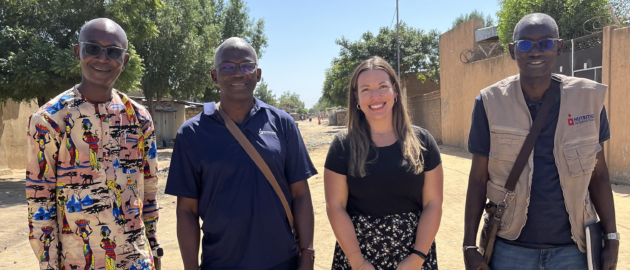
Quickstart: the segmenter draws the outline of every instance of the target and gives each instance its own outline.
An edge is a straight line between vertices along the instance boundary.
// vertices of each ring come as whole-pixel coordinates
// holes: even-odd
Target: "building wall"
[[[179,129],[187,119],[185,105],[177,103],[173,103],[169,106],[177,108],[177,112],[161,111],[156,111],[153,120],[156,128],[155,132],[158,145],[163,147],[163,140],[173,140],[176,138],[177,132]]]
[[[402,82],[403,88],[406,92],[408,98],[419,96],[440,90],[440,85],[433,82],[427,79],[424,83],[422,81],[412,74],[411,74]]]
[[[187,120],[197,115],[203,111],[203,107],[199,107],[195,108],[191,108],[185,109],[186,111],[185,115],[186,119]]]
[[[438,143],[442,143],[441,109],[441,104],[440,91],[435,91],[420,96],[416,96],[408,99],[410,114],[413,125],[419,126],[428,130]]]
[[[8,169],[26,169],[26,154],[27,150],[26,131],[30,115],[38,109],[37,102],[34,100],[30,102],[17,103],[12,101],[8,101],[4,104],[0,105],[1,109],[0,132],[0,175],[4,169],[6,173]]]
[[[614,30],[610,27],[604,28],[602,83],[609,86],[605,103],[606,107],[608,111],[611,131],[611,139],[605,146],[605,150],[607,154],[606,158],[611,178],[620,180],[630,184],[630,125],[628,125],[628,119],[630,119],[630,111],[628,108],[630,101],[630,28],[618,29]]]
[[[443,144],[463,148],[467,147],[467,142],[471,121],[471,116],[475,98],[482,89],[508,76],[518,74],[518,68],[510,57],[506,55],[466,64],[460,60],[460,53],[471,48],[475,45],[475,30],[483,27],[483,19],[472,19],[454,28],[440,36],[439,50],[440,54],[440,74],[442,134]]]

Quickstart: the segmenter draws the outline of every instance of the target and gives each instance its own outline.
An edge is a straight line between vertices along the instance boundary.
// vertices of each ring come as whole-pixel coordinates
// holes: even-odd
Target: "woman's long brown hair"
[[[363,71],[370,70],[383,70],[388,74],[393,88],[397,95],[398,101],[394,103],[392,110],[393,112],[393,126],[396,137],[400,144],[403,156],[409,163],[410,170],[419,175],[423,170],[423,159],[422,152],[423,148],[411,124],[411,121],[406,108],[407,102],[406,95],[400,91],[400,84],[395,72],[389,63],[380,57],[374,56],[364,61],[356,68],[350,81],[348,97],[348,128],[346,136],[349,142],[350,151],[349,170],[350,175],[364,177],[366,176],[366,164],[375,162],[378,157],[378,150],[374,160],[367,161],[367,157],[371,146],[376,150],[376,146],[372,141],[371,136],[370,127],[363,112],[357,108],[358,102],[358,77]]]

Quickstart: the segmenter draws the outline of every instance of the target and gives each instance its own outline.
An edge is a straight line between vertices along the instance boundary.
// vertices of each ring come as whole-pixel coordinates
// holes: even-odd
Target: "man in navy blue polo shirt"
[[[254,98],[253,92],[261,76],[261,69],[257,68],[257,56],[253,48],[243,39],[233,37],[222,43],[215,52],[215,68],[212,72],[212,78],[220,87],[221,110],[228,115],[260,154],[271,170],[292,210],[299,243],[296,242],[280,199],[261,171],[226,127],[215,103],[205,103],[203,112],[187,121],[178,131],[165,193],[177,196],[177,219],[178,239],[185,269],[298,269],[313,269],[314,253],[312,246],[313,238],[314,216],[309,188],[306,180],[317,173],[311,161],[295,122],[287,113],[264,103]],[[201,265],[198,260],[200,237],[202,244]],[[204,222],[200,228],[199,217]]]

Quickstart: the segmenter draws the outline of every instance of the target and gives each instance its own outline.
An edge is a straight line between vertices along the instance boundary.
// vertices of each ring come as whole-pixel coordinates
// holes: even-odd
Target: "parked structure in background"
[[[565,40],[564,55],[555,63],[554,72],[586,78],[600,82],[609,86],[605,103],[611,128],[611,140],[605,143],[606,157],[611,178],[615,181],[630,183],[630,125],[626,124],[630,116],[627,106],[630,102],[630,77],[627,70],[630,65],[630,28],[617,29],[607,26],[602,32],[573,40]],[[461,54],[478,46],[485,41],[476,39],[476,32],[483,27],[483,19],[474,19],[456,27],[440,36],[440,62],[442,142],[447,145],[463,148],[467,146],[468,133],[470,129],[472,111],[475,98],[483,88],[493,84],[504,78],[518,73],[518,67],[513,62],[509,54],[502,54],[469,61]]]

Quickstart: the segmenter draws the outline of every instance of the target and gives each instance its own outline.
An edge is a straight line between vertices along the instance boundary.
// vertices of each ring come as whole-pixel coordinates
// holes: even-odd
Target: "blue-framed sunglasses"
[[[127,50],[116,46],[112,46],[104,47],[98,44],[89,42],[79,42],[82,46],[86,54],[97,57],[101,54],[102,50],[106,50],[106,55],[109,59],[116,60],[120,60],[121,58]]]
[[[519,51],[525,52],[529,52],[533,47],[535,43],[536,43],[538,47],[541,51],[545,51],[552,50],[554,46],[553,46],[555,41],[560,41],[563,39],[555,38],[546,38],[548,39],[544,39],[537,41],[539,42],[535,42],[528,40],[516,40],[513,44],[517,47]]]

